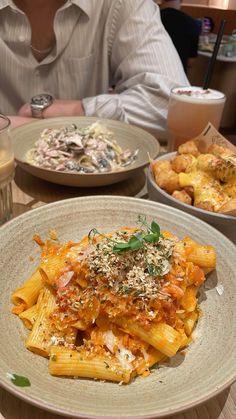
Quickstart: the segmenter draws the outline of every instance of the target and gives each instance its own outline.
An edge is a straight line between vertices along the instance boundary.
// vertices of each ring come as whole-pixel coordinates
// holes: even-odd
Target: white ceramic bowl
[[[208,211],[183,203],[170,195],[158,186],[155,181],[151,168],[149,166],[147,177],[147,185],[149,197],[151,200],[159,202],[181,210],[186,212],[210,224],[224,234],[229,238],[236,244],[236,217],[228,215],[221,214]],[[177,152],[173,152],[162,155],[155,160],[169,160],[173,159]]]
[[[16,162],[26,171],[42,179],[50,182],[69,186],[82,187],[94,187],[108,185],[120,182],[140,173],[140,170],[149,165],[149,157],[156,158],[159,153],[159,144],[158,140],[145,130],[129,124],[115,120],[101,119],[94,117],[57,117],[59,118],[42,119],[16,128],[12,130],[13,141],[14,145],[14,151]],[[118,143],[124,150],[129,148],[132,152],[138,148],[139,152],[137,158],[131,165],[126,167],[119,171],[112,171],[104,173],[75,173],[51,170],[39,167],[26,162],[26,153],[33,147],[43,129],[48,128],[57,128],[70,125],[74,123],[80,128],[87,126],[97,121],[100,122],[113,132]]]

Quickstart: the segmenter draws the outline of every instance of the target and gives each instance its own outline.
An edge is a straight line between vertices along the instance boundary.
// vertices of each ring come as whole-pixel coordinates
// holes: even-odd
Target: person
[[[56,99],[43,112],[43,118],[62,116],[78,116],[83,115],[115,119],[138,125],[156,132],[160,139],[165,138],[166,120],[169,95],[172,87],[189,84],[178,56],[168,36],[161,23],[159,9],[152,0],[0,0],[0,53],[1,57],[0,80],[0,112],[12,116],[13,125],[28,121],[31,116],[31,109],[29,104],[31,97],[40,93],[48,93]],[[111,85],[115,86],[113,94],[108,93]]]
[[[194,63],[198,54],[198,45],[200,33],[199,23],[193,18],[181,10],[181,0],[163,0],[161,6],[161,19],[164,26],[177,50],[182,62],[185,72],[187,73],[188,68],[193,66]]]

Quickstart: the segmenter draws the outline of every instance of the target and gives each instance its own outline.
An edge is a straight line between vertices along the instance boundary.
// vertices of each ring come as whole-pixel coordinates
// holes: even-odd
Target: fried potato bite
[[[231,156],[235,154],[233,151],[226,147],[223,147],[219,145],[216,144],[212,144],[208,147],[208,151],[207,152],[216,156],[225,157]]]
[[[178,191],[177,190],[172,193],[172,196],[182,202],[190,205],[192,204],[192,199],[190,195],[183,189],[184,190]]]
[[[180,154],[182,155],[177,155],[172,161],[171,165],[173,170],[177,173],[183,172],[187,171],[190,166],[191,166],[195,159],[193,155],[189,154]]]
[[[179,177],[177,173],[171,168],[171,163],[168,161],[164,160],[162,161],[158,161],[154,162],[152,167],[155,179],[156,182],[159,187],[163,189],[167,192],[171,194],[176,190],[182,189],[181,188],[179,182]]]
[[[190,154],[196,157],[200,154],[197,143],[193,140],[190,140],[185,143],[180,145],[178,148],[178,153],[181,154]]]

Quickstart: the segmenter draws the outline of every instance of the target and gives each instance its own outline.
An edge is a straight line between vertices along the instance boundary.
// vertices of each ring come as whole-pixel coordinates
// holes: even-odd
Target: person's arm
[[[14,128],[15,128],[24,124],[31,122],[36,121],[36,119],[29,116],[30,117],[24,116],[11,116],[11,115],[7,117],[10,119],[11,123],[11,127]]]
[[[116,94],[111,95],[107,94],[89,98],[82,100],[86,115],[118,119],[155,130],[160,138],[166,138],[165,133],[167,110],[170,91],[172,87],[189,84],[178,55],[169,37],[161,23],[159,10],[152,0],[133,0],[129,2],[124,0],[117,9],[117,16],[110,33],[111,55],[110,62]]]
[[[47,108],[43,110],[43,118],[46,118],[62,116],[83,116],[84,114],[84,109],[81,101],[77,100],[54,100],[53,104],[51,105]],[[14,118],[19,118],[26,119],[31,117],[31,108],[29,104],[27,103],[20,108],[19,112],[19,116]]]
[[[114,2],[113,22],[110,26],[110,33],[107,41],[110,46],[110,70],[112,77],[112,82],[115,86],[115,94],[102,94],[97,96],[86,98],[81,101],[72,101],[60,100],[56,101],[44,111],[43,116],[47,117],[72,115],[84,115],[115,119],[141,126],[145,128],[154,130],[160,138],[167,138],[165,133],[167,110],[170,91],[172,87],[189,84],[178,55],[169,37],[161,23],[159,9],[152,0],[136,0],[128,1],[124,0],[119,2]],[[24,105],[21,109],[19,114],[23,116],[30,116],[29,105]]]

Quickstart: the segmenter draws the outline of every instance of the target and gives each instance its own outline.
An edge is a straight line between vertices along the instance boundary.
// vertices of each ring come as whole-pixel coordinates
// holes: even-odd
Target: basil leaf
[[[141,231],[139,231],[132,236],[132,237],[136,237],[138,240],[142,241],[143,239],[143,232]]]
[[[156,235],[160,235],[160,226],[154,221],[152,221],[151,226],[151,230],[152,232],[158,234]]]
[[[124,242],[117,242],[114,246],[114,248],[119,249],[121,249],[129,247],[129,244],[126,242],[122,243]]]
[[[122,243],[116,243],[113,247],[113,252],[117,252],[126,251],[130,250],[130,245],[128,243],[124,243],[120,242]]]
[[[26,387],[31,386],[31,384],[28,378],[23,376],[20,376],[16,374],[12,374],[11,382],[15,385],[21,387]]]
[[[152,234],[148,234],[144,236],[144,239],[146,242],[153,243],[157,242],[159,240],[159,236],[156,234],[150,233]]]
[[[128,252],[130,249],[130,247],[126,248],[120,249],[113,248],[113,252],[115,253]]]
[[[137,238],[134,236],[132,236],[129,241],[128,243],[130,247],[131,250],[135,250],[140,249],[143,245],[141,241]]]

